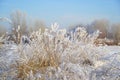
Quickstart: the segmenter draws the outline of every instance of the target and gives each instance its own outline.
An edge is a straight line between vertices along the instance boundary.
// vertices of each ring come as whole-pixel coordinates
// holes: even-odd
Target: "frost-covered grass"
[[[96,32],[92,34],[88,34],[86,30],[85,29],[80,27],[75,30],[75,32],[69,32],[69,36],[65,29],[58,29],[58,24],[54,23],[51,27],[51,29],[45,29],[45,32],[43,33],[39,30],[35,32],[32,33],[30,37],[32,39],[30,43],[31,44],[22,44],[22,43],[18,45],[3,45],[0,49],[0,79],[5,80],[14,80],[18,79],[23,80],[119,80],[120,78],[120,51],[120,47],[116,46],[116,48],[112,47],[110,48],[111,50],[106,46],[95,46],[94,41],[95,41],[97,37],[99,32]],[[113,50],[115,51],[110,51]]]

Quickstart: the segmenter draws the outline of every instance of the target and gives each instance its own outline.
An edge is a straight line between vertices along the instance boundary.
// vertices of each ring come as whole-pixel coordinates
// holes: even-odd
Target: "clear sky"
[[[54,22],[58,22],[60,25],[61,26],[66,27],[64,26],[68,26],[72,24],[83,23],[89,23],[96,19],[107,19],[111,22],[115,23],[120,22],[120,0],[0,0],[0,17],[9,17],[10,13],[16,10],[19,10],[25,12],[28,16],[32,16],[33,18],[37,18],[42,20],[48,25],[49,25]]]

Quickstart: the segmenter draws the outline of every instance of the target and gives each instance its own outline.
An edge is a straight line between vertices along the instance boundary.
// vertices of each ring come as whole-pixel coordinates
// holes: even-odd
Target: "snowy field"
[[[96,38],[97,34],[89,35],[89,37],[84,29],[85,28],[78,28],[75,33],[70,36],[69,38],[64,36],[66,34],[65,30],[57,30],[56,26],[54,25],[53,25],[51,30],[46,29],[44,33],[40,33],[42,32],[40,30],[33,33],[34,37],[30,44],[22,44],[22,43],[17,45],[15,44],[4,44],[0,45],[0,80],[120,80],[120,46],[96,46],[92,41]]]
[[[101,56],[99,60],[97,61],[95,61],[95,67],[89,72],[90,74],[85,76],[87,77],[83,78],[83,80],[119,80],[120,78],[120,46],[100,46],[98,47],[93,47],[99,52],[97,53],[101,55]],[[18,58],[19,60],[19,55],[16,53],[18,52],[17,49],[17,45],[2,45],[0,48],[0,78],[1,78],[0,80],[3,80],[4,78],[8,80],[12,80],[13,79],[12,76],[14,77],[17,74],[13,71],[12,70],[14,69],[11,69],[11,64],[15,64],[15,62]],[[71,68],[72,72],[76,75],[80,74],[81,75],[82,73],[78,71],[82,71],[79,69],[83,69],[77,64],[73,64],[69,63],[68,65],[70,65],[69,68]],[[65,75],[63,75],[63,80],[70,80],[66,78],[65,79]],[[73,76],[77,78],[72,78],[76,80],[78,79],[80,79],[76,77],[78,76]],[[84,76],[86,75],[83,72]]]

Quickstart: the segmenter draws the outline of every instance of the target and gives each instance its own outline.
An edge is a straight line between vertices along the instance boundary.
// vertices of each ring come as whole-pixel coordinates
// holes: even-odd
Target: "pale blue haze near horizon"
[[[60,24],[60,26],[66,27],[67,26],[75,24],[84,23],[90,23],[95,20],[98,19],[106,19],[110,21],[112,23],[116,23],[120,22],[120,0],[0,0],[0,17],[9,17],[12,12],[16,10],[19,10],[24,12],[29,16],[33,18],[35,18],[39,19],[43,21],[48,25],[49,25],[54,22],[56,22]]]

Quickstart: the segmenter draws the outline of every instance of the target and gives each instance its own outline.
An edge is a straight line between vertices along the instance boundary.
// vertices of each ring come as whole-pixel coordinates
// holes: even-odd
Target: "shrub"
[[[73,80],[84,79],[82,80],[88,79],[88,75],[89,75],[88,73],[84,73],[84,71],[87,72],[89,72],[89,70],[83,69],[84,67],[89,68],[89,66],[94,66],[95,61],[97,60],[99,56],[96,54],[96,50],[92,48],[94,46],[92,45],[87,45],[86,43],[87,40],[94,40],[95,38],[89,36],[88,35],[85,29],[86,28],[80,28],[82,27],[77,28],[74,34],[75,35],[71,34],[72,39],[70,41],[67,35],[66,37],[66,31],[65,29],[59,30],[58,28],[58,24],[56,23],[51,26],[51,29],[45,29],[45,32],[42,33],[40,28],[39,31],[34,32],[31,34],[32,40],[30,44],[28,45],[24,45],[20,44],[18,48],[19,54],[19,58],[16,62],[16,65],[13,67],[15,67],[17,72],[17,76],[16,77],[20,79],[33,79],[31,80],[40,79],[44,80],[48,79],[52,80],[59,79],[64,79]],[[85,44],[86,44],[86,46],[79,46],[82,45],[81,42]],[[87,43],[92,44],[92,43],[87,42]],[[74,72],[77,71],[78,69],[78,72]],[[85,50],[87,49],[88,51]],[[70,77],[65,77],[68,76]],[[86,75],[87,77],[85,77]],[[93,39],[90,39],[91,38]]]
[[[114,24],[113,26],[112,24],[112,30],[113,38],[118,44],[120,41],[120,24]]]
[[[108,30],[109,26],[109,22],[107,20],[103,19],[99,20],[95,20],[91,25],[91,26],[94,30],[98,30],[102,33],[99,35],[99,38],[103,38],[107,37]]]
[[[6,34],[7,30],[5,27],[6,26],[0,25],[0,38],[1,36]]]

